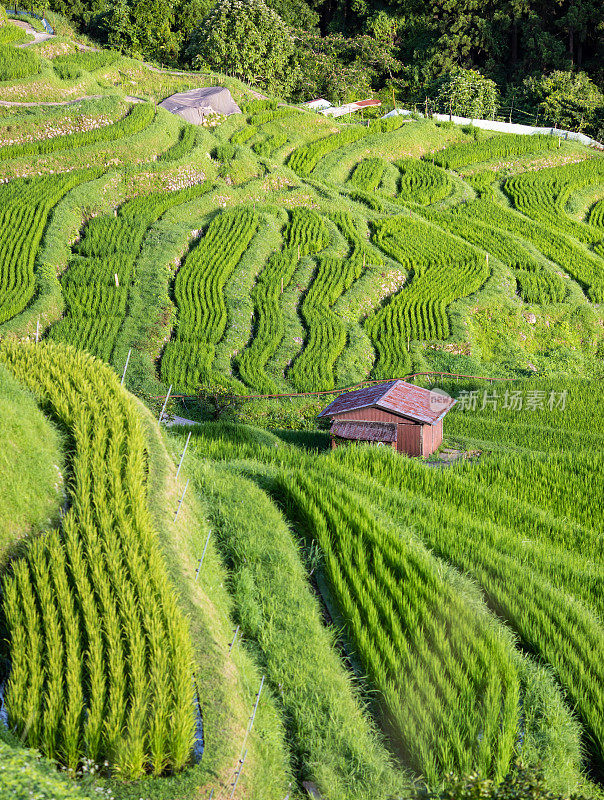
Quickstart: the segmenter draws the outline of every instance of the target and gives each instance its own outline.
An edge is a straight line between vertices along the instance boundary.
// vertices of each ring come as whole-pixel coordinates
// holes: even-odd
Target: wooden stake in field
[[[230,655],[233,649],[240,629],[240,625],[237,625],[236,629],[235,630],[233,639],[229,647],[229,655]]]
[[[166,396],[161,410],[159,415],[158,422],[161,423],[172,389],[172,385],[170,385],[168,392]]]
[[[173,521],[176,522],[179,513],[182,506],[187,489],[189,484],[189,480],[187,480],[187,482],[185,486],[181,497],[179,503],[175,516]]]
[[[183,462],[192,433],[190,432],[189,432],[181,458],[179,464],[176,475],[176,480],[178,480],[179,475]]]
[[[115,283],[116,287],[119,287],[119,281],[117,273],[114,273]]]
[[[197,582],[199,575],[205,556],[209,542],[211,534],[211,529],[208,534],[200,560],[196,571],[195,578],[195,582]],[[185,489],[186,491],[186,486]],[[183,495],[184,497],[184,492]]]
[[[40,321],[38,317],[36,327],[36,343],[40,342],[39,341],[39,337]]]
[[[132,350],[132,348],[130,348],[128,352],[127,358],[125,364],[121,380],[121,385],[125,384],[124,383],[125,377],[129,362]]]
[[[235,777],[231,793],[228,800],[232,800],[234,796],[241,772],[247,756],[247,748],[245,752],[240,760],[238,769],[235,774]]]
[[[239,765],[235,773],[232,791],[229,798],[233,798],[240,775],[247,756],[248,751],[246,746],[249,735],[253,727],[258,706],[265,679],[263,674],[259,689],[257,693],[253,709],[248,724],[242,747],[241,754],[238,763]]]

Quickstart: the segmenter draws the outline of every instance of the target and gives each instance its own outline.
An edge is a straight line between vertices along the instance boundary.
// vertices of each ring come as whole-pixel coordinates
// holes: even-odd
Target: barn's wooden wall
[[[344,421],[342,420],[397,423],[397,436],[396,449],[400,452],[404,452],[413,456],[427,456],[434,452],[442,443],[443,433],[443,419],[433,425],[416,423],[389,412],[372,407],[362,409],[347,411],[332,415],[332,420]]]
[[[433,425],[423,425],[423,455],[427,456],[434,452],[439,447],[442,442],[443,436],[443,420],[441,420]]]

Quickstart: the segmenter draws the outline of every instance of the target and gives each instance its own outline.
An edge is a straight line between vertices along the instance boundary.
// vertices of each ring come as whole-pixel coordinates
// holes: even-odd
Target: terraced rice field
[[[411,777],[434,789],[452,772],[501,781],[519,756],[531,767],[542,764],[547,786],[563,794],[591,791],[604,757],[604,647],[602,582],[602,484],[601,379],[604,348],[604,159],[599,151],[544,136],[493,135],[424,119],[390,118],[348,124],[252,94],[248,87],[224,76],[167,74],[106,51],[33,58],[24,73],[0,86],[27,103],[43,98],[68,102],[64,134],[41,136],[44,109],[0,108],[0,141],[16,130],[19,140],[0,149],[0,361],[66,435],[69,501],[58,529],[26,541],[3,578],[10,674],[5,693],[9,723],[23,742],[75,771],[90,758],[126,797],[148,796],[135,780],[157,780],[149,796],[229,796],[249,745],[254,773],[242,796],[278,800],[309,779],[332,800],[412,797]],[[179,483],[170,489],[167,517],[152,511],[154,487],[184,450],[185,436],[162,437],[125,388],[158,412],[165,393],[305,394],[428,371],[499,378],[502,404],[479,383],[444,383],[460,400],[446,431],[459,452],[481,454],[444,469],[368,446],[316,452],[327,441],[313,419],[322,401],[291,398],[277,405],[247,402],[241,415],[287,433],[210,423],[192,430],[187,501]],[[221,80],[244,112],[194,128],[155,105],[169,93]],[[208,766],[194,766],[198,700],[208,723]],[[261,675],[267,679],[257,737],[244,734]],[[212,534],[205,580],[200,561],[207,528]],[[521,408],[512,400],[520,389],[533,399]],[[195,407],[173,405],[168,410],[196,414]]]

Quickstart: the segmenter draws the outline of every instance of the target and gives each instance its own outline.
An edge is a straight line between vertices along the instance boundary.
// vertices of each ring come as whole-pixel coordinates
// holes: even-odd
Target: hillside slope
[[[497,135],[412,116],[336,120],[282,103],[227,77],[208,73],[169,73],[109,51],[79,51],[72,39],[59,37],[26,47],[0,79],[5,105],[0,107],[0,411],[0,430],[9,444],[0,465],[11,493],[0,505],[5,540],[2,570],[6,701],[9,724],[23,742],[75,772],[90,761],[101,768],[91,786],[127,800],[193,800],[202,796],[279,800],[316,790],[328,800],[411,797],[413,781],[437,790],[452,772],[499,782],[514,772],[515,757],[544,772],[545,786],[565,796],[578,790],[595,799],[604,750],[601,512],[602,479],[601,378],[604,374],[604,156],[582,145],[544,136]],[[367,447],[315,452],[329,440],[315,425],[324,390],[429,371],[499,378],[502,384],[441,382],[460,402],[447,419],[447,444],[470,457],[446,468]],[[194,127],[156,105],[172,92],[217,83],[228,87],[244,112]],[[209,412],[190,399],[200,388],[237,395],[235,416],[276,430],[210,424],[167,433],[157,425],[160,405],[171,386],[169,412],[202,419]],[[311,428],[308,436],[278,429]],[[190,432],[188,456],[176,474]]]
[[[399,117],[350,124],[268,100],[256,100],[248,86],[210,74],[167,74],[112,53],[78,53],[66,42],[71,68],[67,78],[56,52],[32,45],[27,53],[40,52],[29,77],[2,83],[27,101],[87,95],[92,98],[66,106],[3,109],[0,121],[0,174],[7,179],[28,175],[26,182],[10,180],[0,192],[12,215],[28,202],[39,233],[5,264],[6,284],[19,290],[1,312],[0,334],[31,335],[39,317],[49,336],[99,354],[121,371],[130,348],[135,349],[127,385],[148,397],[170,386],[190,394],[200,382],[224,382],[241,392],[310,391],[429,369],[481,374],[514,375],[574,373],[587,376],[600,369],[603,337],[602,315],[604,158],[594,150],[553,137],[495,134],[433,121]],[[132,103],[133,93],[157,101],[175,90],[219,81],[228,86],[246,113],[212,121],[196,129],[155,106]],[[231,243],[228,259],[223,259],[225,241]]]
[[[32,395],[0,364],[0,434],[3,446],[0,456],[0,481],[3,488],[0,497],[0,557],[3,567],[20,538],[50,527],[57,523],[60,510],[64,502],[65,462],[64,449],[66,442],[56,426],[42,414]]]

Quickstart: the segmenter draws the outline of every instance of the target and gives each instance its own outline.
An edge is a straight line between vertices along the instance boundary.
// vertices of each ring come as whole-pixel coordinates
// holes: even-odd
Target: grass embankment
[[[0,483],[2,487],[0,494],[0,566],[3,566],[11,550],[19,539],[31,533],[50,527],[57,522],[61,505],[64,501],[63,486],[64,460],[63,452],[64,438],[56,427],[45,417],[32,396],[4,367],[0,364],[0,440],[3,444],[0,454]]]
[[[406,793],[407,782],[403,773],[395,768],[337,651],[334,631],[324,625],[320,604],[311,587],[300,550],[283,516],[264,492],[251,481],[225,468],[210,465],[203,460],[203,443],[196,456],[195,438],[189,456],[196,460],[189,470],[207,506],[210,521],[220,552],[228,566],[236,619],[246,640],[265,670],[287,728],[288,740],[298,781],[312,781],[325,798],[383,798]],[[278,439],[267,443],[278,446]],[[183,433],[178,439],[179,445],[184,439]]]
[[[112,786],[116,797],[126,800],[176,798],[183,800],[198,798],[214,790],[215,797],[230,789],[244,742],[247,726],[263,671],[246,645],[238,641],[230,655],[229,648],[234,632],[234,605],[229,593],[227,573],[216,548],[214,535],[210,539],[198,580],[195,574],[210,529],[205,509],[190,485],[176,522],[174,516],[187,481],[182,474],[177,484],[175,480],[176,470],[156,423],[149,411],[140,405],[148,448],[149,468],[148,498],[155,529],[162,532],[159,541],[171,581],[179,597],[180,605],[188,617],[196,662],[196,680],[201,689],[200,699],[204,728],[204,753],[201,762],[179,776]],[[270,686],[265,686],[259,704],[254,726],[245,746],[248,751],[239,784],[242,795],[257,800],[281,800],[288,792],[292,778],[284,728]]]

